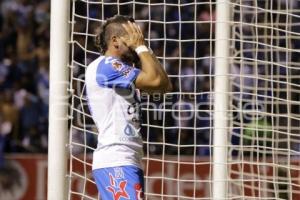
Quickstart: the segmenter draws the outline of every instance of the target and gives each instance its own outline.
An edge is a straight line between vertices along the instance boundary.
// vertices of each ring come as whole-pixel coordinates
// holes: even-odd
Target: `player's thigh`
[[[138,200],[143,199],[144,191],[144,186],[143,171],[135,166],[120,166],[122,167],[117,167],[105,168],[97,169],[93,171],[93,175],[95,180],[102,200],[121,200],[125,199]]]

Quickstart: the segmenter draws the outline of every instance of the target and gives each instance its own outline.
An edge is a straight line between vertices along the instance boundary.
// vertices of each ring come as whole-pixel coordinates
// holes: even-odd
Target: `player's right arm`
[[[137,77],[135,81],[135,86],[138,88],[147,92],[155,92],[153,91],[162,92],[172,91],[172,86],[167,74],[158,60],[154,54],[152,54],[148,51],[145,51],[138,54],[141,62],[141,71]],[[145,44],[143,35],[141,30],[139,26],[134,23],[128,22],[128,24],[123,24],[124,27],[128,34],[126,37],[122,37],[123,42],[130,48],[134,50],[138,47]]]

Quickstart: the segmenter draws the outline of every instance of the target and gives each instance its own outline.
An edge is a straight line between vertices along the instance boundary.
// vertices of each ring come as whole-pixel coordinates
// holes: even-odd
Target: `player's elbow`
[[[168,80],[168,84],[166,92],[171,92],[173,90],[173,86],[171,82],[171,81]]]
[[[168,91],[169,84],[169,80],[165,80],[165,79],[159,76],[155,78],[152,82],[152,86],[154,90],[165,92]]]
[[[164,93],[170,90],[170,84],[168,78],[164,78],[164,77],[159,75],[151,76],[144,76],[144,74],[140,74],[142,75],[138,76],[135,82],[136,87],[147,92],[154,92]]]

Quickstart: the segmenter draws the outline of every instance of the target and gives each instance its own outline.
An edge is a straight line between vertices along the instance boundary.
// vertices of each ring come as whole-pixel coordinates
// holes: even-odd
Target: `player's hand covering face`
[[[129,48],[127,52],[121,57],[122,60],[126,62],[130,62],[134,63],[136,67],[139,67],[140,65],[140,60],[136,52],[134,51],[138,46],[143,45],[145,44],[144,37],[140,27],[135,23],[128,21],[128,23],[126,24],[122,24],[123,27],[127,33],[126,35],[120,38],[123,43]]]
[[[128,22],[127,24],[122,24],[128,35],[121,37],[121,39],[130,49],[135,50],[137,47],[145,44],[144,37],[142,32],[140,28],[136,23],[133,23],[129,21]]]

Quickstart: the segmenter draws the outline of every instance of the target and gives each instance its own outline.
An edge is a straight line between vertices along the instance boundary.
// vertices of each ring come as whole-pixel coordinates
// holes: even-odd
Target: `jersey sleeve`
[[[115,88],[127,88],[129,89],[133,85],[135,80],[140,72],[140,70],[132,66],[130,66],[124,63],[119,60],[110,58],[104,58],[99,64],[97,70],[96,78],[97,82],[100,87]]]

